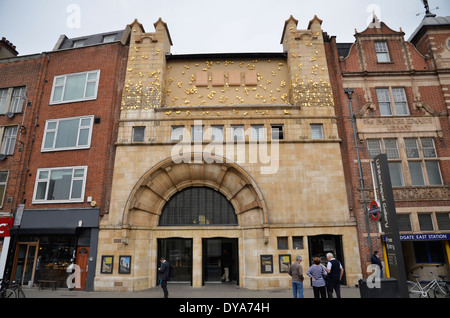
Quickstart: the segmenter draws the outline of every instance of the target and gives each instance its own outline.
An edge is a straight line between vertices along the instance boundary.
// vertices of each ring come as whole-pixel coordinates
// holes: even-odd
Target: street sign
[[[22,204],[19,204],[15,215],[14,222],[13,226],[17,227],[21,225],[22,217],[23,217],[24,207],[26,205]]]
[[[388,264],[391,276],[392,277],[397,279],[400,297],[405,298],[409,298],[406,273],[397,220],[394,198],[391,181],[389,168],[386,154],[379,154],[374,158],[375,170],[376,175],[380,201],[381,215],[382,216],[381,225],[382,230],[385,236],[385,244]]]
[[[377,202],[376,201],[372,201],[369,208],[369,214],[371,218],[373,221],[377,221],[379,218],[381,209],[379,207]]]

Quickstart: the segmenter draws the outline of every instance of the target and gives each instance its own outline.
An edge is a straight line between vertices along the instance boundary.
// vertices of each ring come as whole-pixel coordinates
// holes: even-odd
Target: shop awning
[[[98,228],[99,222],[99,208],[88,208],[86,209],[47,209],[25,210],[21,221],[20,227],[14,227],[10,230],[11,234],[30,235],[53,234],[74,234],[78,228]]]

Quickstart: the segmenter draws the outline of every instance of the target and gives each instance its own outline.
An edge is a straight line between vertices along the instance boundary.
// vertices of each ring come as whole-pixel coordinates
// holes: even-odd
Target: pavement
[[[272,290],[252,290],[240,287],[234,284],[229,284],[211,283],[199,288],[194,288],[188,284],[176,283],[168,283],[169,297],[179,299],[206,298],[218,298],[222,299],[245,298],[262,298],[270,299],[279,298],[293,298],[292,289]],[[76,290],[70,290],[66,288],[62,288],[54,290],[47,288],[40,290],[36,287],[31,288],[23,287],[26,298],[114,298],[129,299],[136,298],[159,299],[163,298],[162,288],[158,286],[153,288],[141,291],[125,292],[84,291]],[[342,298],[360,298],[360,292],[358,287],[341,286],[341,294]],[[309,287],[304,287],[304,298],[314,298],[313,293],[313,289]]]

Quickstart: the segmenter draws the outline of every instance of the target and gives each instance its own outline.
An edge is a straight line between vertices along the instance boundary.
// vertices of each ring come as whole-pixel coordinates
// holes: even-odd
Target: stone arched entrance
[[[194,154],[187,154],[175,159],[171,157],[164,160],[157,164],[145,173],[136,184],[129,196],[122,219],[122,225],[136,227],[156,227],[163,208],[173,194],[186,188],[195,186],[210,187],[222,193],[232,204],[238,217],[238,226],[259,226],[264,227],[268,225],[268,212],[264,197],[257,185],[247,172],[235,163],[227,162],[224,158],[211,155],[203,156],[201,160],[194,158]]]
[[[135,271],[135,277],[148,277],[148,287],[152,287],[157,283],[156,276],[158,244],[173,238],[189,240],[192,247],[192,286],[197,287],[201,286],[204,280],[204,245],[214,238],[220,238],[224,242],[231,239],[235,241],[239,252],[239,268],[245,268],[246,256],[254,251],[256,246],[264,245],[269,241],[268,213],[263,194],[255,182],[247,172],[237,164],[213,155],[203,156],[200,161],[194,154],[188,154],[176,158],[170,157],[160,162],[147,171],[136,183],[129,196],[125,206],[122,218],[122,229],[126,230],[129,241],[128,249],[133,249],[136,261],[149,265],[147,270]],[[164,207],[171,198],[182,191],[193,187],[204,187],[213,189],[221,193],[231,204],[237,217],[237,225],[199,224],[172,226],[160,226],[159,222]],[[245,287],[245,276],[252,276],[257,273],[246,273],[246,270],[239,270],[238,284]],[[244,231],[251,231],[251,235],[244,235]]]

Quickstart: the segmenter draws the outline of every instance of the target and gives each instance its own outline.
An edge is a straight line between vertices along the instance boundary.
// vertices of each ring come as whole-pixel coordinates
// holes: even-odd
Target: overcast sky
[[[195,53],[260,52],[283,52],[280,42],[284,23],[292,14],[299,22],[298,29],[306,29],[310,20],[316,15],[323,20],[322,29],[330,35],[336,36],[338,42],[354,42],[354,30],[363,31],[374,11],[380,19],[392,29],[398,31],[401,27],[407,39],[420,23],[424,16],[424,7],[421,0],[315,0],[311,1],[299,0],[128,0],[0,0],[0,37],[5,37],[16,46],[19,55],[33,54],[52,50],[60,35],[64,34],[70,38],[123,29],[137,18],[147,32],[154,32],[153,24],[160,17],[166,22],[173,42],[171,53],[176,54]],[[430,9],[439,16],[450,16],[450,0],[429,0]]]

